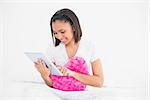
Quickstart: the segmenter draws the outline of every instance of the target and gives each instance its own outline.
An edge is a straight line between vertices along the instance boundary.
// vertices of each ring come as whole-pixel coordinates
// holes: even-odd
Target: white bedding
[[[43,83],[42,82],[26,81],[6,81],[2,83],[1,95],[0,100],[146,100],[145,88],[139,87],[121,87],[105,86],[101,88],[97,88],[88,86],[88,89],[85,91],[67,92],[62,91],[51,88],[50,88]]]

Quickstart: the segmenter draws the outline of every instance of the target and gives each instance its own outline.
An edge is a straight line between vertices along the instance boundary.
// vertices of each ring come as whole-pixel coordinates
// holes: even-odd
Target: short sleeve
[[[90,45],[90,62],[94,62],[96,60],[100,58],[99,55],[98,50],[95,44],[96,43],[90,43],[91,47]]]

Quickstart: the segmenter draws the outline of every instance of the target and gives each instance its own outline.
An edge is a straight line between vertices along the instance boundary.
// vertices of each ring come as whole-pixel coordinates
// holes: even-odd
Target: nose
[[[60,33],[58,33],[56,37],[58,39],[61,41],[63,39],[63,35]]]

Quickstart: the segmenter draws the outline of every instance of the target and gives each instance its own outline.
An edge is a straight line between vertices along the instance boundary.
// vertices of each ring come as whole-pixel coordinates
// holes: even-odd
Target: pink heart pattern
[[[52,79],[53,83],[53,88],[65,91],[80,91],[85,90],[86,87],[87,86],[72,76],[60,76],[54,75],[50,75],[48,76]],[[73,71],[87,75],[89,74],[88,69],[88,67],[85,61],[82,57],[73,57],[75,58],[70,58],[68,62],[67,62],[65,66],[69,69]]]

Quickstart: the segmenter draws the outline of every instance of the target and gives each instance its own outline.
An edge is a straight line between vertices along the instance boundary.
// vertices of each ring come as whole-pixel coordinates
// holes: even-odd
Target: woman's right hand
[[[42,59],[38,59],[38,60],[39,61],[35,62],[35,66],[38,71],[39,73],[40,71],[41,76],[47,85],[51,87],[52,85],[52,81],[49,76],[50,74],[50,69],[46,67],[45,63]]]
[[[49,76],[50,72],[50,69],[46,67],[45,63],[42,59],[38,59],[36,63],[35,61],[35,66],[38,71],[39,73],[40,71],[41,76]]]

